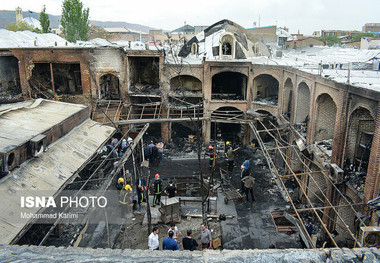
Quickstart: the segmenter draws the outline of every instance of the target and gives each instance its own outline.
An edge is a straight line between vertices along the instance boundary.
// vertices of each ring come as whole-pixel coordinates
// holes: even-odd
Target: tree
[[[42,10],[40,14],[39,20],[41,25],[42,33],[47,33],[51,32],[50,24],[50,20],[48,15],[45,13],[46,9],[45,5],[44,5]]]
[[[339,37],[335,36],[323,36],[325,37],[320,37],[319,40],[326,42],[328,46],[333,46],[334,44],[341,43],[341,39]]]
[[[352,40],[353,42],[357,41],[361,41],[361,38],[364,37],[373,37],[375,36],[374,33],[361,33],[356,35],[355,35]]]
[[[25,30],[34,31],[34,30],[33,26],[30,25],[24,21],[20,21],[18,22],[17,22],[10,24],[6,27],[7,30],[14,31],[23,31]]]
[[[78,40],[88,40],[89,23],[88,19],[89,15],[89,8],[84,9],[81,1],[77,0],[64,0],[62,7],[62,14],[61,23],[65,37],[69,42],[74,42]]]

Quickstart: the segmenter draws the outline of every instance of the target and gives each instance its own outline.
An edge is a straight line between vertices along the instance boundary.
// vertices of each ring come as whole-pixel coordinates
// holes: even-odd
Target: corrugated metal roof
[[[37,28],[41,29],[41,25],[40,21],[32,17],[27,17],[22,20],[26,22],[26,23],[34,28]]]
[[[84,122],[75,128],[68,134],[53,144],[49,146],[48,150],[36,158],[24,163],[17,169],[0,181],[0,197],[2,201],[0,204],[0,244],[9,244],[28,223],[33,219],[21,218],[21,213],[25,212],[30,213],[37,213],[40,208],[21,208],[21,196],[38,196],[42,194],[46,197],[49,193],[52,197],[63,185],[96,151],[113,133],[115,129],[111,127],[105,126],[88,119]],[[41,121],[35,120],[39,124],[43,124]]]
[[[146,34],[148,33],[136,30],[131,29],[124,27],[105,27],[107,28],[103,28],[109,33],[129,33]]]
[[[64,39],[57,35],[52,33],[46,33],[42,34],[36,33],[29,31],[11,31],[4,29],[0,29],[0,48],[28,47],[52,47],[56,46],[59,47],[70,46],[74,45],[70,43]]]
[[[53,126],[58,124],[70,116],[82,110],[88,106],[83,105],[64,103],[63,102],[51,101],[40,99],[20,104],[13,104],[5,105],[0,107],[0,152],[6,152],[18,145],[21,145],[28,141],[32,138],[48,130]]]

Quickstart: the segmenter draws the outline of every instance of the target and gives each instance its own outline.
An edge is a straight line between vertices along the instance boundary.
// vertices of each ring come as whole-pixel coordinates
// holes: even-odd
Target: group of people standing
[[[162,250],[179,250],[180,236],[179,230],[172,221],[168,230],[168,237],[165,238],[162,243]],[[211,230],[207,229],[206,225],[202,223],[201,226],[201,235],[200,242],[202,249],[212,249],[212,245]],[[182,239],[183,250],[188,250],[192,251],[196,249],[199,245],[197,241],[192,237],[192,230],[188,228],[187,232],[187,236]],[[152,232],[148,238],[148,248],[151,250],[159,250],[159,236],[158,238],[159,231],[158,227],[154,227]]]
[[[122,139],[121,144],[119,144],[119,139],[118,139],[115,137],[114,136],[111,140],[111,144],[109,145],[111,150],[115,148],[116,148],[116,151],[114,151],[117,155],[118,157],[122,157],[124,154],[133,143],[133,139],[130,137],[129,137],[126,139]]]
[[[138,204],[145,203],[146,201],[148,188],[146,182],[145,178],[141,177],[137,178],[135,184],[137,196],[137,200]],[[153,191],[154,195],[153,200],[152,207],[155,207],[156,205],[160,205],[163,186],[163,182],[158,173],[157,173],[153,182]],[[126,196],[130,192],[132,192],[132,188],[128,181],[124,180],[121,176],[117,181],[117,189],[121,190],[120,197],[125,200],[122,201],[125,202]],[[164,193],[170,198],[175,197],[177,192],[177,188],[172,180],[169,180],[169,184],[165,187]],[[124,194],[121,192],[125,192]],[[128,170],[127,173],[128,175]]]
[[[155,207],[156,205],[160,205],[161,201],[161,196],[163,187],[162,186],[163,182],[158,173],[155,175],[155,179],[153,183],[153,188],[154,194],[152,207]],[[167,186],[164,191],[165,194],[168,195],[168,198],[174,198],[177,192],[177,188],[172,180],[169,180],[169,184]]]
[[[164,149],[164,143],[161,141],[154,143],[154,141],[151,141],[150,144],[144,146],[144,156],[145,160],[149,160],[149,165],[152,166],[158,167],[161,162],[162,162]]]
[[[249,158],[245,158],[245,159],[241,166],[241,172],[240,176],[241,186],[241,192],[246,194],[247,202],[249,201],[249,193],[251,196],[252,202],[256,200],[254,199],[253,189],[255,182],[255,178],[252,177]],[[228,172],[232,172],[234,167],[236,167],[236,163],[237,151],[241,147],[234,148],[229,140],[225,145],[225,156],[227,163],[227,168]],[[204,155],[209,155],[209,163],[210,171],[215,165],[215,155],[216,157],[214,146],[210,145]]]

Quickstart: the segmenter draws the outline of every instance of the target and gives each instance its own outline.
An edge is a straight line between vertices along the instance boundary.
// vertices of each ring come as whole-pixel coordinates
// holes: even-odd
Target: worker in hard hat
[[[211,144],[208,148],[208,149],[205,154],[209,156],[210,160],[209,158],[209,169],[211,170],[213,168],[214,164],[214,150],[212,145]]]
[[[116,188],[119,190],[120,190],[124,187],[125,183],[125,182],[124,178],[120,177],[120,179],[119,177],[116,184]]]
[[[234,167],[237,167],[235,166],[236,156],[236,151],[240,149],[240,147],[234,149],[231,147],[229,147],[229,148],[225,155],[226,156],[227,164],[227,170],[230,172],[232,172]]]
[[[127,150],[127,149],[129,146],[129,144],[127,144],[127,140],[125,139],[123,139],[121,144],[120,147],[120,152],[119,154],[121,158]]]
[[[225,146],[225,154],[232,146],[230,141],[226,141]]]
[[[129,211],[130,212],[131,212],[132,204],[132,189],[131,185],[127,184],[122,188],[122,189],[120,193],[119,203],[122,207],[121,208],[122,217],[126,217]]]
[[[154,184],[153,185],[154,191],[154,195],[152,207],[155,207],[156,205],[160,205],[160,202],[162,190],[162,181],[159,174],[157,173],[155,176]]]

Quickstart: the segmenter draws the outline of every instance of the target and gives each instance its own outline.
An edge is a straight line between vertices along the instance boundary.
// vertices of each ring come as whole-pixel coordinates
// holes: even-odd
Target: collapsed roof
[[[234,59],[245,59],[250,57],[265,56],[269,56],[270,54],[268,48],[261,42],[239,25],[229,20],[221,20],[202,31],[185,44],[181,49],[178,56],[185,57],[191,56],[191,49],[193,43],[197,44],[198,50],[197,54],[206,58],[206,59],[221,58],[221,55],[219,49],[221,42],[225,36],[230,36],[229,41],[236,44],[231,48],[235,48],[235,54]]]

